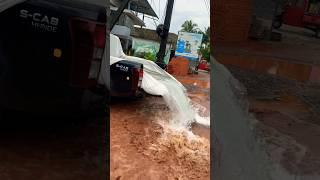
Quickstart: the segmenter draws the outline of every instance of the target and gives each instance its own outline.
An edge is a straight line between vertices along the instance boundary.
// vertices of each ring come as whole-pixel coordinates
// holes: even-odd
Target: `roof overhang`
[[[143,26],[145,26],[145,23],[131,11],[127,9],[126,8],[123,12],[123,14],[128,16],[133,21],[134,25]],[[117,11],[118,9],[117,7],[111,6],[110,5],[110,9],[113,11]]]
[[[157,14],[156,14],[148,1],[149,0],[131,0],[128,5],[128,9],[133,11],[147,15],[158,18]],[[110,0],[110,4],[117,7],[120,7],[120,5],[123,0]]]
[[[138,17],[132,12],[128,10],[124,10],[124,14],[128,15],[128,17],[132,19],[134,23],[134,25],[143,26],[145,26],[145,23]]]
[[[148,15],[154,17],[158,18],[157,14],[156,14],[148,1],[149,0],[133,0],[131,1],[130,2],[129,9],[134,11]]]

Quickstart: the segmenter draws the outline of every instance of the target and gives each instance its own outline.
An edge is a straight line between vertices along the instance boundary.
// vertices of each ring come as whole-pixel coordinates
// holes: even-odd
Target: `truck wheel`
[[[273,20],[272,25],[273,28],[278,29],[282,26],[282,20],[278,18],[277,18]]]
[[[145,97],[145,92],[141,90],[139,90],[136,94],[135,98],[137,99],[141,99]]]

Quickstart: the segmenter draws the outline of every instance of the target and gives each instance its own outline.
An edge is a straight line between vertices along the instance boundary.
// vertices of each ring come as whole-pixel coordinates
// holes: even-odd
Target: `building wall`
[[[132,37],[132,49],[135,51],[134,56],[136,56],[138,57],[139,52],[136,51],[138,51],[142,52],[146,51],[150,53],[156,58],[156,54],[158,53],[160,47],[160,43],[161,42],[148,39]],[[164,60],[165,63],[168,64],[170,56],[170,50],[176,47],[173,47],[173,44],[167,43],[166,48]],[[156,60],[155,58],[154,60]]]
[[[259,18],[267,19],[268,20],[272,20],[274,14],[275,8],[276,5],[274,0],[254,0],[253,7],[254,7],[253,10],[254,15],[255,15]]]
[[[246,41],[248,37],[248,34],[251,22],[253,7],[253,0],[214,0],[212,7],[212,16],[211,21],[213,24],[213,44],[220,42],[237,42]]]
[[[124,14],[122,14],[119,18],[119,19],[116,24],[118,25],[125,26],[131,29],[132,31],[134,28],[134,24],[133,20],[126,15]],[[112,15],[116,12],[112,11],[111,14]]]
[[[159,36],[157,34],[155,30],[143,28],[139,28],[135,27],[133,31],[131,33],[132,36],[137,38],[149,40],[160,42],[161,40]],[[174,33],[169,33],[167,41],[168,44],[172,44],[173,48],[174,47],[176,46],[177,38],[178,40],[178,35]]]

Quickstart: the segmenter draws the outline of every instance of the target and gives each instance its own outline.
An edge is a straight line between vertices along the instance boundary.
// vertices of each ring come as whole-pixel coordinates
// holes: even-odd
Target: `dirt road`
[[[0,149],[0,179],[7,180],[33,180],[37,179],[46,180],[68,180],[72,179],[85,180],[89,179],[104,180],[108,177],[104,174],[106,167],[106,147],[104,142],[106,129],[106,117],[84,118],[80,118],[52,117],[51,115],[43,116],[33,115],[26,113],[9,112],[7,119],[1,119],[0,136],[0,140],[1,144]]]
[[[209,179],[210,175],[209,171],[210,165],[210,154],[209,152],[210,146],[209,142],[210,138],[209,128],[197,125],[192,126],[192,131],[197,135],[194,137],[189,137],[188,132],[182,132],[165,127],[167,122],[170,120],[171,115],[169,109],[161,97],[146,96],[142,99],[135,101],[118,101],[113,103],[110,110],[111,124],[110,140],[111,148],[111,179],[138,179],[144,180],[187,179]],[[201,74],[188,77],[177,77],[186,87],[191,100],[207,108],[202,112],[204,116],[209,114],[209,73],[199,73]]]

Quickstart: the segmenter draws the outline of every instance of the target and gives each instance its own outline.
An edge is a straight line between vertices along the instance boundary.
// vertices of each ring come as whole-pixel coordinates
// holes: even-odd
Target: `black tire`
[[[273,28],[278,29],[282,26],[282,20],[279,18],[277,18],[273,20],[272,25]]]
[[[145,98],[146,94],[147,93],[142,90],[139,90],[137,94],[137,98],[140,99],[141,99]]]

